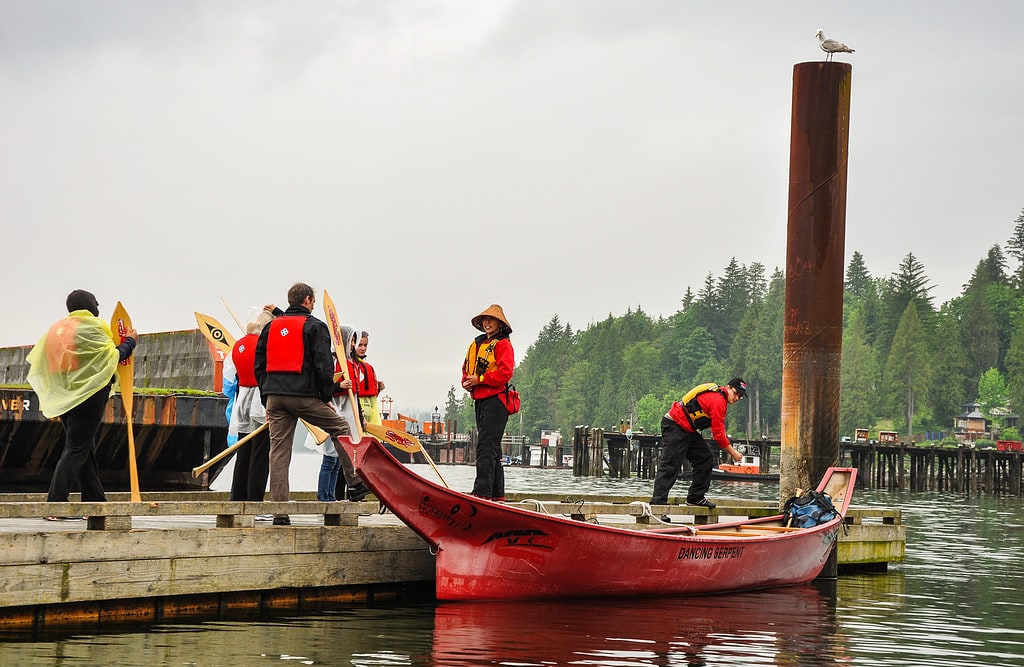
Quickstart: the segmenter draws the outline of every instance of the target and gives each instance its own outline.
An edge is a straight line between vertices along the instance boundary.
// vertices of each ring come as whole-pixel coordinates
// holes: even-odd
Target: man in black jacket
[[[259,336],[255,353],[255,374],[266,410],[270,434],[270,501],[289,501],[289,470],[295,429],[298,418],[323,429],[336,440],[350,433],[347,423],[328,405],[334,384],[334,360],[329,329],[325,323],[310,315],[315,302],[314,289],[305,283],[296,283],[288,291],[288,309],[264,328]],[[360,501],[369,493],[340,444],[338,450],[344,477],[349,487],[348,500]],[[289,515],[276,515],[273,525],[290,525]]]

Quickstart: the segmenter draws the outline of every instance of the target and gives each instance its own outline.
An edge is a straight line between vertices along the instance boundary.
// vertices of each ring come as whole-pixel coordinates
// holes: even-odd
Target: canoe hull
[[[454,491],[421,477],[401,464],[371,437],[346,445],[363,480],[383,503],[436,550],[436,595],[441,600],[562,598],[571,597],[689,595],[763,588],[807,582],[818,576],[834,545],[842,519],[800,531],[734,538],[712,535],[716,527],[701,527],[700,535],[690,535],[690,527],[641,530],[588,523],[504,505]],[[738,525],[781,523],[781,517],[718,524],[716,529],[737,530]]]

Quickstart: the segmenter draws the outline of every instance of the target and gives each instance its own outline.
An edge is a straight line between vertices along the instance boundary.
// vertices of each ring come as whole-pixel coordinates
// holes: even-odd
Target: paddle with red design
[[[128,436],[128,447],[130,490],[130,498],[132,502],[141,502],[141,496],[139,484],[133,428],[133,392],[134,370],[134,356],[132,354],[118,364],[117,376],[124,409]],[[120,300],[113,311],[110,328],[115,346],[125,342],[128,333],[132,328],[132,322]]]
[[[432,459],[417,438],[405,432],[376,424],[366,423],[365,428],[366,432],[378,439],[403,451],[410,453],[422,452],[425,458],[445,487],[451,488],[440,472]]]
[[[348,368],[343,345],[340,320],[332,299],[325,289],[323,297],[323,302],[325,314],[338,361],[344,373]],[[399,448],[410,452],[421,451],[427,461],[445,486],[451,488],[440,473],[429,454],[416,439],[406,433],[404,437],[412,441],[399,444],[399,436],[393,432],[391,437],[383,436],[385,440]],[[355,411],[358,409],[355,396],[350,386],[348,390],[349,402]],[[362,433],[357,412],[355,419],[357,440],[362,440]],[[368,423],[365,428],[372,434],[380,427]],[[408,447],[415,447],[415,449],[408,449]]]
[[[325,290],[323,296],[323,304],[326,320],[334,347],[336,357],[344,379],[348,374],[348,366],[346,354],[346,344],[342,339],[342,334],[340,320],[332,299]],[[355,394],[350,386],[347,390],[348,396],[348,401],[352,414],[351,422],[354,427],[353,435],[356,441],[362,440],[363,435],[359,417]]]

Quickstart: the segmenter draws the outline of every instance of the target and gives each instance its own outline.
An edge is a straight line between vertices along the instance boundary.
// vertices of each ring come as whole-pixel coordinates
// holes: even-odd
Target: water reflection
[[[572,602],[568,601],[443,603],[436,607],[432,664],[457,666],[494,664],[523,666],[562,665],[772,665],[799,667],[845,662],[846,650],[842,634],[837,631],[834,594],[809,585],[745,593],[693,598]]]
[[[265,615],[244,621],[213,621],[201,623],[176,623],[134,628],[130,631],[80,634],[47,633],[33,637],[6,636],[0,646],[0,664],[30,667],[46,665],[77,666],[116,665],[120,667],[163,665],[245,665],[279,663],[303,665],[429,665],[433,626],[433,608],[432,604],[382,608],[357,607],[297,615]]]

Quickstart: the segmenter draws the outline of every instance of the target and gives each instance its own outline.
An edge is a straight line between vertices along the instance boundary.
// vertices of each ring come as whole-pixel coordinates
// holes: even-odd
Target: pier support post
[[[782,422],[780,472],[780,504],[798,488],[813,488],[829,466],[838,464],[840,379],[843,307],[844,248],[850,101],[852,68],[845,62],[811,62],[794,65],[792,115],[782,382]]]

